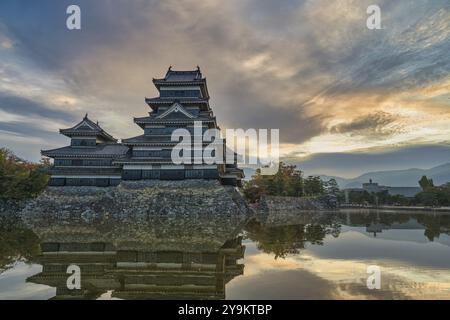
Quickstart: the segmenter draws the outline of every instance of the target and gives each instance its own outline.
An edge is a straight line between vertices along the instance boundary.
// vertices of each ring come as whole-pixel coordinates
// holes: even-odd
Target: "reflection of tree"
[[[305,230],[305,240],[309,241],[312,244],[323,245],[323,240],[327,234],[326,229],[324,226],[320,225],[306,225]]]
[[[341,221],[346,221],[345,223],[351,226],[361,226],[363,225],[368,226],[372,224],[381,224],[385,226],[391,226],[395,224],[406,224],[411,220],[415,220],[420,224],[424,226],[425,230],[424,235],[431,241],[439,237],[441,233],[450,234],[450,215],[434,215],[430,213],[400,213],[402,214],[392,213],[375,212],[365,213],[358,212],[350,213],[345,213],[339,214]]]
[[[391,225],[395,224],[399,224],[406,223],[411,219],[411,215],[405,214],[383,214],[383,213],[379,215],[379,222],[381,222],[383,224],[391,226]]]
[[[439,237],[441,233],[445,233],[450,234],[450,216],[446,215],[436,215],[438,216],[430,215],[422,215],[417,217],[418,222],[425,226],[425,230],[424,234],[430,241],[434,241],[434,239]]]
[[[323,240],[328,233],[336,237],[340,234],[340,225],[336,224],[327,225],[323,224],[306,224],[278,226],[265,226],[255,220],[251,220],[246,227],[246,229],[248,238],[256,242],[259,250],[261,250],[266,253],[271,253],[275,254],[275,259],[280,257],[283,258],[290,254],[297,254],[304,248],[306,243],[321,245],[323,245]]]
[[[346,215],[349,215],[349,221],[351,226],[369,225],[372,223],[379,223],[388,226],[390,226],[396,223],[400,224],[408,222],[411,219],[412,215],[408,214],[397,214],[378,212],[372,212],[367,213],[357,212],[340,214],[340,219],[346,221]]]
[[[11,264],[20,259],[28,260],[30,259],[39,253],[39,239],[32,231],[23,227],[16,221],[10,221],[1,216],[0,219],[0,274],[10,268]]]

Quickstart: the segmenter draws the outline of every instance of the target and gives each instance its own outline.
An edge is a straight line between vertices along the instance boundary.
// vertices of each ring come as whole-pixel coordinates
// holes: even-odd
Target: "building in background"
[[[385,191],[389,192],[387,193],[392,196],[399,195],[409,198],[413,198],[416,194],[420,193],[423,190],[419,187],[395,187],[379,185],[378,183],[374,183],[371,178],[368,183],[363,183],[362,188],[364,190],[370,193],[377,193]]]
[[[355,193],[353,192],[360,193],[367,192],[370,194],[376,194],[382,192],[387,192],[387,194],[391,196],[395,196],[399,195],[408,198],[413,198],[423,190],[419,187],[394,187],[379,185],[378,183],[374,183],[371,178],[368,183],[363,183],[361,188],[350,188],[344,189],[345,203],[350,203],[350,193]]]

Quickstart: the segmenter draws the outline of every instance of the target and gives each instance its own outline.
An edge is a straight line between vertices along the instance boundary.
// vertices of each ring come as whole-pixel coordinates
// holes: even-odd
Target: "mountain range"
[[[414,168],[399,170],[393,170],[377,171],[365,173],[354,178],[345,178],[337,176],[321,175],[319,176],[324,180],[335,179],[341,189],[346,188],[358,188],[362,187],[362,183],[365,183],[372,179],[372,181],[383,185],[395,187],[417,187],[419,186],[418,182],[422,176],[426,176],[432,179],[435,185],[441,185],[450,182],[450,163],[447,163],[427,169]],[[245,178],[247,180],[251,179],[251,177],[255,172],[255,170],[250,168],[244,168]]]
[[[320,175],[322,179],[326,180],[333,178],[336,180],[340,188],[360,188],[363,183],[369,182],[370,178],[374,182],[378,183],[382,185],[397,187],[417,187],[419,186],[418,182],[422,176],[426,176],[432,179],[435,185],[441,185],[450,182],[450,163],[446,163],[429,169],[423,169],[413,168],[402,170],[396,170],[378,171],[366,173],[354,178],[344,178],[336,176],[332,176]]]

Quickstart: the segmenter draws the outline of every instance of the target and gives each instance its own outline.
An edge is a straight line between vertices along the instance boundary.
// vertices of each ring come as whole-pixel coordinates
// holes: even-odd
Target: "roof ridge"
[[[64,134],[64,132],[74,132],[79,130],[81,132],[92,131],[96,133],[102,134],[104,136],[112,140],[116,140],[114,137],[107,132],[100,126],[98,121],[96,122],[95,122],[88,118],[88,113],[86,113],[82,120],[75,125],[69,128],[64,129],[60,129],[60,132]],[[78,129],[78,127],[81,127],[83,123],[85,123],[92,129],[88,130]]]

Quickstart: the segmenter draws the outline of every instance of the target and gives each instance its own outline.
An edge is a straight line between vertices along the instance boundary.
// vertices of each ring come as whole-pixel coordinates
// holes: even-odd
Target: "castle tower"
[[[143,129],[143,134],[132,138],[122,140],[120,144],[96,123],[90,120],[87,115],[74,127],[60,130],[61,134],[71,138],[70,146],[56,149],[40,151],[43,155],[54,159],[54,165],[51,171],[50,185],[55,186],[73,185],[78,186],[110,186],[119,184],[121,180],[144,180],[148,179],[165,180],[206,179],[217,179],[223,184],[239,186],[244,175],[242,170],[237,167],[237,157],[233,152],[234,163],[225,163],[226,151],[225,142],[219,146],[223,154],[223,161],[208,163],[203,158],[204,149],[213,141],[203,141],[203,135],[207,129],[219,129],[209,103],[209,95],[206,81],[198,67],[192,71],[173,71],[170,67],[163,79],[152,79],[160,95],[154,98],[146,98],[146,102],[151,109],[148,116],[134,119],[135,123]],[[172,133],[178,128],[190,133],[189,150],[189,162],[177,163],[172,160],[172,150],[180,141],[172,141]]]
[[[194,129],[195,123],[201,124],[201,136],[208,129],[218,129],[217,122],[209,103],[209,95],[206,81],[198,67],[192,71],[175,71],[169,68],[164,78],[152,80],[159,93],[158,97],[145,99],[151,110],[148,117],[135,118],[134,122],[144,130],[143,135],[123,140],[123,144],[131,148],[130,158],[116,160],[115,163],[124,165],[122,179],[127,180],[156,179],[167,180],[198,179],[218,179],[225,184],[240,185],[243,174],[242,170],[238,169],[235,163],[230,165],[220,164],[207,164],[203,162],[194,161],[197,155],[202,153],[204,149],[210,142],[204,142],[199,146],[193,142],[198,134]],[[173,131],[180,128],[185,129],[192,135],[191,155],[192,163],[177,165],[173,163],[171,156],[173,147],[179,142],[171,141]],[[194,151],[200,147],[202,150]]]
[[[49,181],[49,186],[62,186],[66,185],[75,186],[112,186],[120,184],[122,171],[120,167],[117,167],[112,164],[113,159],[117,159],[125,156],[128,151],[127,147],[117,143],[117,140],[105,131],[96,123],[90,120],[87,115],[76,125],[67,129],[61,129],[60,133],[70,138],[71,142],[69,146],[48,150],[42,150],[40,154],[54,159],[53,167],[50,170],[51,177]]]

